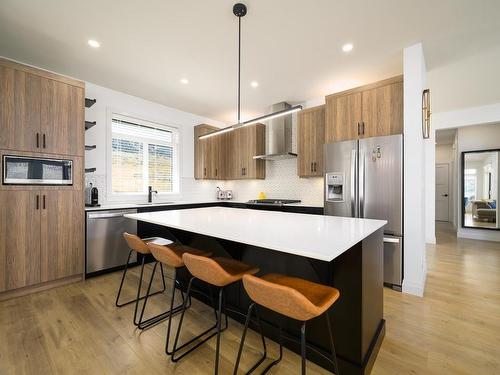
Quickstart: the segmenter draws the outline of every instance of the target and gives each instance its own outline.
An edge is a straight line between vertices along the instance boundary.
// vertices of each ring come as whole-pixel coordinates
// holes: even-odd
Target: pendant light
[[[245,4],[238,3],[233,6],[233,13],[238,19],[238,84],[237,107],[237,124],[223,128],[219,130],[200,136],[199,139],[203,139],[229,132],[239,128],[290,114],[302,110],[302,106],[300,105],[295,106],[279,111],[275,112],[249,120],[241,122],[241,18],[247,14],[247,8]]]

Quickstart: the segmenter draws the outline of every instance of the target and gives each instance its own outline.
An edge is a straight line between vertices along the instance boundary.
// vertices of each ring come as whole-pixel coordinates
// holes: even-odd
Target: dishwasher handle
[[[87,216],[88,219],[100,219],[115,218],[122,217],[127,214],[132,214],[138,212],[135,210],[131,210],[129,211],[108,212],[92,213],[88,213]]]

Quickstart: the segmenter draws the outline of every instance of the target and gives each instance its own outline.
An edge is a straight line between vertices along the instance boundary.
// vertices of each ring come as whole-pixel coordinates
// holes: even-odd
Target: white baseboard
[[[425,288],[426,274],[421,282],[410,281],[408,280],[403,280],[402,291],[404,293],[413,295],[421,297],[423,297]]]
[[[457,235],[458,238],[462,238],[479,240],[490,241],[496,241],[500,242],[500,231],[488,230],[475,229],[463,228],[459,228]]]
[[[433,237],[426,238],[426,244],[436,244],[436,238],[435,236]]]

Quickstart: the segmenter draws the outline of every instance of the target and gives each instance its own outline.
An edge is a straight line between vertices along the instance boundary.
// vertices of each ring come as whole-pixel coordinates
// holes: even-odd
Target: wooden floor
[[[172,364],[164,355],[165,322],[145,332],[136,331],[131,322],[133,307],[114,308],[114,299],[120,274],[115,273],[32,295],[6,301],[0,303],[0,374],[211,374],[213,368],[214,340],[177,364]],[[387,321],[387,333],[372,374],[500,374],[500,244],[470,240],[457,240],[447,225],[440,225],[437,232],[439,245],[428,247],[428,276],[425,297],[419,298],[385,289],[385,317]],[[232,321],[222,340],[223,356],[221,374],[231,374],[242,326]],[[214,316],[207,307],[195,301],[187,317],[186,334],[208,326],[212,322],[206,319]],[[270,373],[277,374],[299,374],[299,357],[285,349],[284,361]],[[257,358],[258,338],[252,331],[248,341],[254,350],[245,352],[244,367]],[[168,295],[160,295],[153,299],[152,307],[159,311],[166,307]],[[308,362],[308,374],[323,374],[327,372]],[[275,344],[271,344],[270,356],[275,356],[277,352]],[[128,296],[133,296],[133,287],[125,290]]]

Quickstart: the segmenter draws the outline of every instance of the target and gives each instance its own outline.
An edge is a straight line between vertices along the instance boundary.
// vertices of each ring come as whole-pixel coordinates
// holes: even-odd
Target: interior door
[[[385,233],[401,236],[403,231],[402,217],[403,197],[402,198],[403,180],[403,153],[402,146],[403,140],[401,135],[394,135],[392,136],[378,137],[363,139],[359,141],[360,178],[359,196],[360,204],[360,217],[375,219],[387,220],[388,222],[384,228]]]
[[[435,191],[435,219],[438,221],[449,221],[449,164],[436,164],[436,171],[435,182],[436,186]]]

